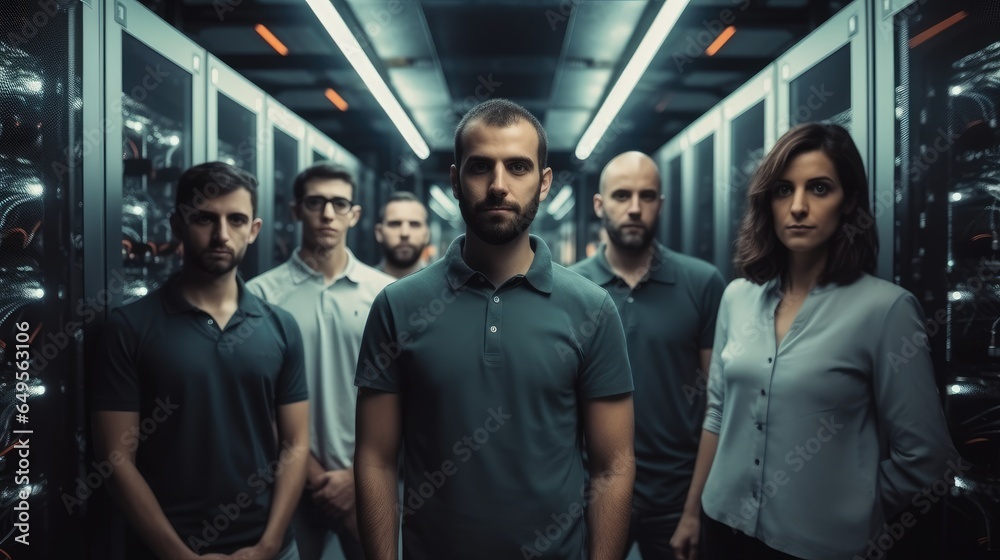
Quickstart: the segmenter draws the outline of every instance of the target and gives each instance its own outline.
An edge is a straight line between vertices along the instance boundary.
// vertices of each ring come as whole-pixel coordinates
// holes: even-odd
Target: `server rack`
[[[664,204],[661,213],[659,228],[661,241],[669,248],[676,251],[683,251],[683,164],[681,143],[682,133],[665,145],[660,151],[659,163],[661,175],[662,193],[664,197]]]
[[[869,118],[869,41],[867,5],[866,0],[855,0],[776,60],[775,64],[778,72],[777,121],[777,134],[781,135],[793,126],[805,122],[831,122],[845,127],[853,136],[867,169],[871,160],[868,140],[871,130]]]
[[[258,179],[257,212],[270,198],[270,193],[264,189],[270,183],[263,181],[266,156],[262,148],[264,144],[264,109],[265,95],[261,90],[213,56],[208,55],[208,73],[206,102],[207,114],[207,160],[221,161],[240,168],[254,175]],[[242,277],[248,279],[264,271],[260,267],[260,254],[264,246],[258,240],[248,248],[239,270]]]
[[[107,279],[122,277],[125,288],[114,291],[113,306],[133,302],[159,288],[170,276],[181,269],[180,243],[173,236],[169,220],[173,211],[177,180],[184,169],[206,160],[205,51],[134,0],[113,0],[106,5],[105,49],[106,173]],[[109,148],[121,145],[121,150]]]
[[[261,270],[267,270],[286,261],[301,239],[301,226],[293,220],[291,205],[294,201],[293,184],[295,176],[309,164],[306,137],[306,125],[303,120],[270,97],[266,100],[267,124],[265,131],[265,145],[269,151],[264,176],[268,185],[264,190],[270,193],[272,204],[262,205],[261,217],[264,223],[258,243],[262,248],[260,255]]]
[[[893,187],[884,212],[892,214],[896,256],[893,272],[899,283],[913,292],[923,304],[930,345],[954,442],[969,468],[959,474],[944,511],[948,555],[971,559],[994,558],[1000,550],[1000,435],[995,414],[1000,408],[1000,354],[996,344],[1000,313],[1000,156],[1000,2],[990,0],[978,2],[880,2],[876,7],[878,22],[874,39],[879,47],[876,107],[894,118],[878,115],[878,149],[894,148],[894,157],[880,156],[877,173],[881,181]]]
[[[683,245],[685,253],[717,265],[723,257],[716,254],[715,225],[719,219],[716,213],[715,201],[717,197],[718,183],[721,176],[717,154],[721,151],[719,130],[721,122],[721,109],[717,106],[690,125],[681,139],[680,144],[683,153],[683,218],[684,238]]]
[[[722,103],[722,124],[720,128],[720,175],[716,199],[716,245],[717,265],[725,278],[733,279],[736,273],[732,262],[739,225],[746,208],[749,183],[760,161],[775,142],[776,117],[776,105],[774,65],[767,67],[728,97]]]
[[[92,15],[91,8],[78,2],[28,3],[6,3],[0,15],[0,447],[0,517],[5,528],[0,540],[0,550],[12,557],[34,559],[65,557],[82,546],[86,492],[78,492],[83,448],[79,430],[82,414],[82,338],[89,317],[83,316],[83,159],[99,140],[85,135],[83,115],[84,57],[94,53],[84,39],[84,20]],[[63,536],[59,539],[46,538],[55,532]]]

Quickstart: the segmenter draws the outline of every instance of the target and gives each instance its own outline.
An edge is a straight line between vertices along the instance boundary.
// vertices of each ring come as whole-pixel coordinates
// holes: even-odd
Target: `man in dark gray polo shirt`
[[[617,311],[605,290],[553,263],[547,245],[527,231],[551,183],[544,130],[530,112],[508,101],[494,98],[472,109],[458,125],[451,179],[468,231],[454,241],[442,260],[387,287],[374,302],[363,339],[356,380],[359,387],[356,463],[358,514],[367,560],[396,560],[397,507],[402,507],[404,559],[441,559],[582,558],[618,560],[624,550],[634,474],[632,384],[623,332]],[[403,441],[404,503],[397,505],[397,457]],[[583,461],[584,441],[589,458],[589,486]]]
[[[643,558],[674,558],[670,540],[680,520],[694,468],[705,407],[705,373],[709,367],[717,312],[725,283],[717,269],[707,262],[671,251],[653,239],[662,204],[659,172],[652,158],[638,152],[627,152],[612,159],[601,173],[599,193],[594,196],[594,207],[610,242],[601,245],[595,254],[569,268],[608,290],[620,313],[628,342],[629,357],[635,384],[635,450],[637,466],[629,544],[637,542]]]
[[[184,268],[159,290],[137,302],[112,311],[91,383],[97,456],[113,466],[108,487],[135,530],[127,536],[126,558],[185,560],[199,558],[299,558],[287,528],[304,483],[308,442],[308,406],[301,335],[292,316],[247,292],[236,270],[262,224],[256,216],[256,179],[237,168],[218,162],[199,165],[185,172],[178,182],[176,210],[170,222],[184,249]]]

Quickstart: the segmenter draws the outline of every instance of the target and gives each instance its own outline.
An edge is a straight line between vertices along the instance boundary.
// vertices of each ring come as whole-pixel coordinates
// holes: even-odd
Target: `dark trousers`
[[[292,522],[298,547],[299,554],[302,560],[322,560],[332,552],[329,548],[334,546],[333,540],[337,540],[345,560],[363,560],[364,556],[361,545],[346,526],[326,516],[313,502],[309,491],[305,491],[294,514]]]
[[[674,556],[670,542],[681,516],[680,512],[672,513],[645,513],[632,509],[627,545],[624,552],[626,556],[633,545],[637,543],[642,560],[673,560]]]
[[[724,524],[710,518],[702,512],[702,527],[699,560],[802,560],[797,557],[772,549],[759,540],[751,537]]]

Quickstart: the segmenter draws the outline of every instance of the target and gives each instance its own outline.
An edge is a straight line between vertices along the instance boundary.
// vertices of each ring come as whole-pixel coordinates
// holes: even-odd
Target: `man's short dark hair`
[[[310,181],[318,179],[325,180],[340,180],[349,184],[351,188],[351,196],[352,200],[356,191],[356,185],[350,172],[344,168],[330,163],[318,163],[304,170],[297,175],[293,184],[293,192],[296,202],[301,202],[305,194],[305,190],[306,184]]]
[[[828,256],[826,266],[818,281],[821,285],[833,282],[842,285],[849,284],[861,276],[862,272],[874,274],[877,261],[878,241],[874,220],[870,207],[865,169],[859,152],[848,131],[840,125],[810,123],[797,126],[784,134],[762,161],[749,184],[747,208],[740,225],[734,263],[746,278],[760,285],[785,272],[788,265],[788,251],[775,234],[771,203],[775,185],[792,161],[801,154],[820,150],[830,159],[834,166],[844,192],[843,204],[847,211],[841,218],[840,226],[828,241]]]
[[[204,163],[191,167],[182,174],[178,181],[175,203],[175,211],[181,216],[186,218],[192,213],[200,208],[207,200],[245,188],[250,193],[253,217],[257,217],[257,191],[258,183],[253,174],[232,165],[217,161]]]
[[[464,115],[456,128],[454,152],[456,166],[461,168],[464,151],[463,143],[465,131],[469,123],[474,120],[479,120],[489,126],[505,128],[513,125],[522,120],[529,122],[536,130],[538,137],[538,154],[539,174],[547,167],[547,136],[544,129],[538,119],[523,107],[506,99],[500,98],[494,98],[486,101],[476,106]]]
[[[390,196],[380,210],[379,215],[379,222],[384,222],[386,210],[390,203],[404,201],[415,202],[421,205],[427,213],[427,208],[423,201],[413,193],[408,191],[395,191]]]

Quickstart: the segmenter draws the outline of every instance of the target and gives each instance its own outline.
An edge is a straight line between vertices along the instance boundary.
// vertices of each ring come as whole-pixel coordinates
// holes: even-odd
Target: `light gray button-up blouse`
[[[849,286],[823,285],[810,291],[780,346],[776,347],[774,312],[781,299],[779,279],[759,286],[743,279],[732,282],[724,293],[718,317],[709,382],[705,430],[719,434],[719,446],[701,499],[708,516],[758,539],[774,549],[807,559],[841,559],[864,554],[869,539],[878,535],[885,520],[916,499],[937,480],[950,480],[958,456],[949,437],[934,378],[921,311],[915,296],[895,284],[865,274]]]

